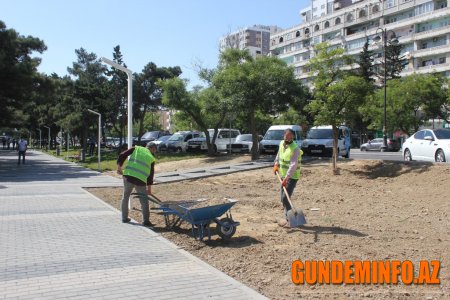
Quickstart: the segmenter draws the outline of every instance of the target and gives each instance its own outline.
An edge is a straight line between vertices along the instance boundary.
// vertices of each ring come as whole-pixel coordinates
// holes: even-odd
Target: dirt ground
[[[166,230],[163,217],[152,211],[150,220],[156,224],[155,231],[179,246],[238,280],[272,299],[306,298],[311,299],[373,298],[378,299],[450,299],[450,276],[449,271],[450,249],[450,165],[441,165],[350,160],[339,163],[340,175],[332,176],[329,164],[311,163],[303,166],[303,175],[293,195],[293,200],[305,213],[308,224],[302,228],[287,229],[277,226],[277,220],[283,215],[279,197],[279,184],[269,168],[215,177],[154,186],[153,191],[162,200],[183,200],[223,196],[240,200],[232,209],[233,218],[241,223],[230,242],[222,242],[216,234],[210,242],[199,242],[192,237],[190,227],[184,224],[177,230]],[[297,259],[309,260],[410,260],[417,265],[420,260],[441,260],[440,285],[295,285],[291,282],[290,271],[292,261]],[[118,209],[122,190],[118,188],[103,189],[89,189],[94,194]],[[141,222],[141,213],[133,210],[130,216]],[[132,206],[140,207],[138,200],[132,200]],[[182,161],[177,163],[179,168],[187,169]]]

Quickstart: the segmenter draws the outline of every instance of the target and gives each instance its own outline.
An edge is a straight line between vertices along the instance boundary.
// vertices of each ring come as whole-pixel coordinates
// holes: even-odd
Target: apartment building
[[[313,45],[326,41],[332,47],[344,47],[346,54],[352,56],[357,59],[367,39],[371,42],[377,35],[377,29],[388,29],[390,35],[393,31],[400,43],[404,46],[402,54],[407,54],[408,66],[403,70],[402,75],[408,75],[414,73],[424,73],[439,72],[450,78],[450,8],[447,0],[390,0],[382,1],[378,0],[348,1],[337,0],[334,3],[332,12],[313,18],[309,21],[272,35],[271,40],[271,55],[276,55],[294,67],[296,76],[306,84],[310,84],[311,76],[310,71],[307,66],[309,60],[314,54]],[[370,50],[374,51],[375,56],[381,58],[383,54],[382,45],[371,43]],[[354,64],[351,68],[357,68],[358,64]]]
[[[219,42],[220,52],[221,52],[228,48],[243,49],[248,49],[252,56],[262,55],[266,55],[270,53],[270,39],[271,35],[284,30],[276,26],[253,25],[254,26],[242,28],[221,38]]]

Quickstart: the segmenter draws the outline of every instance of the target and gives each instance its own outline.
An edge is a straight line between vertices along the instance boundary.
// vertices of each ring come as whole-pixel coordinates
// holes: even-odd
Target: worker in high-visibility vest
[[[292,208],[284,192],[283,186],[285,186],[290,198],[291,197],[296,186],[297,182],[300,177],[301,157],[302,159],[303,152],[294,141],[295,132],[291,129],[286,129],[284,132],[284,140],[280,142],[279,149],[273,166],[274,173],[278,172],[282,178],[281,199],[284,209],[284,219],[279,221],[279,226],[288,227],[287,216],[287,212]]]
[[[132,220],[128,217],[129,209],[129,198],[134,188],[138,194],[151,194],[151,186],[153,183],[155,158],[153,153],[156,153],[157,147],[155,143],[149,142],[146,147],[136,146],[122,152],[117,161],[117,172],[123,175],[124,189],[121,203],[122,217],[122,222],[127,223]],[[142,209],[143,221],[143,226],[154,226],[150,221],[150,216],[149,203],[147,199],[139,197]],[[122,168],[123,164],[128,157],[130,157],[125,169]]]

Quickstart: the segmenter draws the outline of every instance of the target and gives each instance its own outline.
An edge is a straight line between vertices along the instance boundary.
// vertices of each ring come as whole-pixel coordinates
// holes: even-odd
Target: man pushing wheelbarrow
[[[292,195],[300,176],[301,160],[303,152],[294,141],[295,132],[291,129],[286,129],[284,133],[284,140],[280,142],[279,149],[273,167],[274,172],[281,184],[281,199],[284,209],[284,218],[277,223],[284,228],[297,227],[306,224],[306,221],[303,213],[300,209],[296,209],[292,203],[290,198]]]

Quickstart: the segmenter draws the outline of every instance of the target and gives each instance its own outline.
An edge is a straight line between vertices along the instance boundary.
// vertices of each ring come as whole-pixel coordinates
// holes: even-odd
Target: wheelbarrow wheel
[[[222,218],[220,221],[220,223],[218,223],[216,228],[217,232],[218,235],[224,240],[229,240],[235,234],[236,230],[236,226],[233,225],[234,222],[229,218]]]
[[[181,224],[181,219],[177,216],[173,214],[167,214],[163,217],[165,217],[165,223],[168,228],[175,228],[180,226]]]

